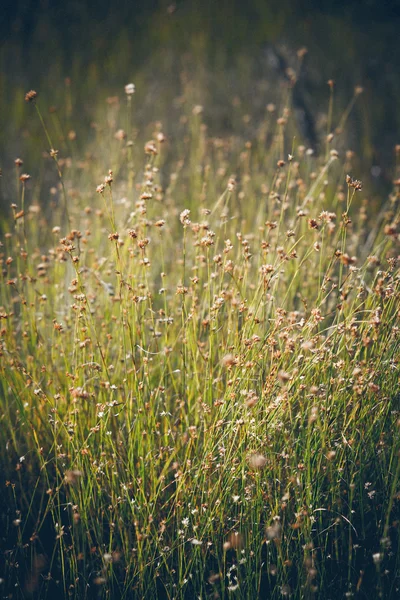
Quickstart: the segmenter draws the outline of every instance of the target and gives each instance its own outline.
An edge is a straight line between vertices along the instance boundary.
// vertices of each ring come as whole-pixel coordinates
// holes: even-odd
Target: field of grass
[[[394,189],[378,206],[369,202],[353,166],[358,159],[351,152],[337,151],[336,136],[328,136],[318,155],[298,142],[288,93],[277,106],[269,104],[252,130],[247,127],[252,117],[236,102],[233,134],[211,136],[203,119],[207,106],[198,105],[189,80],[163,122],[142,123],[136,95],[118,90],[101,105],[89,127],[79,125],[81,107],[73,102],[74,89],[68,84],[57,111],[30,92],[25,106],[35,137],[31,139],[29,161],[37,164],[34,178],[27,175],[21,159],[2,176],[3,189],[13,190],[14,203],[2,220],[0,327],[0,595],[5,598],[213,599],[222,598],[395,598],[400,596],[399,526],[400,520],[399,272],[400,172],[393,173]],[[334,132],[341,120],[333,123],[328,91],[325,133]]]

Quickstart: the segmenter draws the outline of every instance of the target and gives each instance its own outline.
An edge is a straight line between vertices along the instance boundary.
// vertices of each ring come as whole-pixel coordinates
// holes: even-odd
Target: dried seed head
[[[235,191],[234,190],[236,186],[236,181],[234,176],[231,176],[228,182],[227,188],[229,192]]]
[[[233,354],[227,354],[221,359],[222,366],[227,367],[228,367],[236,365],[238,361],[237,360]]]
[[[151,154],[155,155],[158,153],[156,145],[154,141],[155,140],[149,140],[145,145],[144,150],[146,154]]]
[[[233,549],[240,549],[243,547],[244,541],[243,536],[238,532],[234,532],[229,535],[229,536],[227,540],[223,545],[223,549],[226,551],[232,548]]]
[[[27,102],[31,102],[31,103],[35,101],[38,95],[36,91],[32,90],[31,90],[25,94],[25,101]]]
[[[190,210],[188,209],[184,209],[180,214],[180,220],[182,224],[182,225],[187,226],[191,224],[191,222],[189,218],[190,214]]]
[[[256,470],[262,469],[266,466],[267,462],[267,460],[262,454],[256,453],[252,455],[248,458],[248,460],[249,466],[253,469],[258,469]]]
[[[78,481],[81,476],[82,476],[82,472],[81,471],[74,469],[76,470],[70,470],[66,471],[65,475],[65,479],[66,483],[73,485],[75,485]]]
[[[268,540],[275,540],[280,538],[282,531],[282,527],[280,522],[278,518],[275,518],[275,519],[271,525],[266,528],[266,536]]]
[[[125,86],[125,92],[127,96],[130,96],[134,94],[135,92],[135,84],[131,83],[130,83],[126,85]]]
[[[127,136],[126,132],[122,129],[120,129],[115,132],[114,137],[116,139],[119,141],[123,141]]]
[[[356,179],[351,179],[353,178],[349,175],[347,175],[346,178],[346,182],[349,188],[350,187],[351,187],[355,189],[355,191],[361,191],[362,189],[362,185],[363,185],[361,181]]]
[[[113,174],[112,170],[109,170],[108,174],[105,178],[105,181],[104,179],[105,184],[110,185],[113,181]]]

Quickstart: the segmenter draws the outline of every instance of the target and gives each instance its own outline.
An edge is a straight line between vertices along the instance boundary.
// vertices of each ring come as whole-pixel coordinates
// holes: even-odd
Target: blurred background
[[[245,138],[251,139],[268,105],[284,103],[289,89],[298,127],[298,140],[318,153],[325,142],[330,91],[328,80],[335,81],[332,128],[339,135],[332,145],[340,151],[351,149],[358,155],[360,172],[354,174],[368,179],[374,194],[389,189],[393,176],[396,144],[400,143],[400,74],[400,46],[398,42],[400,19],[399,0],[201,0],[147,0],[142,2],[121,0],[2,0],[0,17],[0,168],[12,168],[15,157],[23,155],[25,169],[29,172],[37,168],[38,157],[34,150],[41,133],[32,122],[32,113],[24,101],[24,93],[32,88],[39,92],[42,110],[60,111],[65,130],[79,131],[75,144],[83,151],[92,125],[99,108],[123,95],[124,85],[132,81],[136,84],[135,104],[136,126],[158,119],[173,140],[177,115],[198,105],[203,107],[204,119],[213,135],[225,135],[235,130],[239,121]],[[364,91],[358,96],[353,94],[357,86]]]

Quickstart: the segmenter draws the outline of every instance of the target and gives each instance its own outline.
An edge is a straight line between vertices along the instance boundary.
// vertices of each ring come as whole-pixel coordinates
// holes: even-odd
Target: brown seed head
[[[31,90],[25,94],[25,101],[27,102],[31,102],[31,103],[35,101],[38,95],[36,91],[32,90]]]

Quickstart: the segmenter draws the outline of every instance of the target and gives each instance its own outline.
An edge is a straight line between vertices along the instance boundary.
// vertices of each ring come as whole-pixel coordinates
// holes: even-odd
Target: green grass
[[[399,343],[399,185],[373,215],[358,181],[352,179],[352,154],[338,154],[330,142],[318,158],[297,143],[289,105],[267,111],[250,139],[239,106],[234,136],[216,138],[209,135],[191,83],[187,82],[173,133],[165,136],[162,124],[137,122],[135,96],[111,100],[98,110],[95,127],[69,130],[60,115],[68,113],[68,93],[61,111],[48,114],[40,99],[26,107],[34,124],[43,120],[45,130],[36,142],[37,176],[22,182],[23,165],[3,174],[3,185],[14,188],[15,205],[3,221],[1,305],[1,498],[2,593],[14,598],[282,598],[395,598],[399,591]]]

